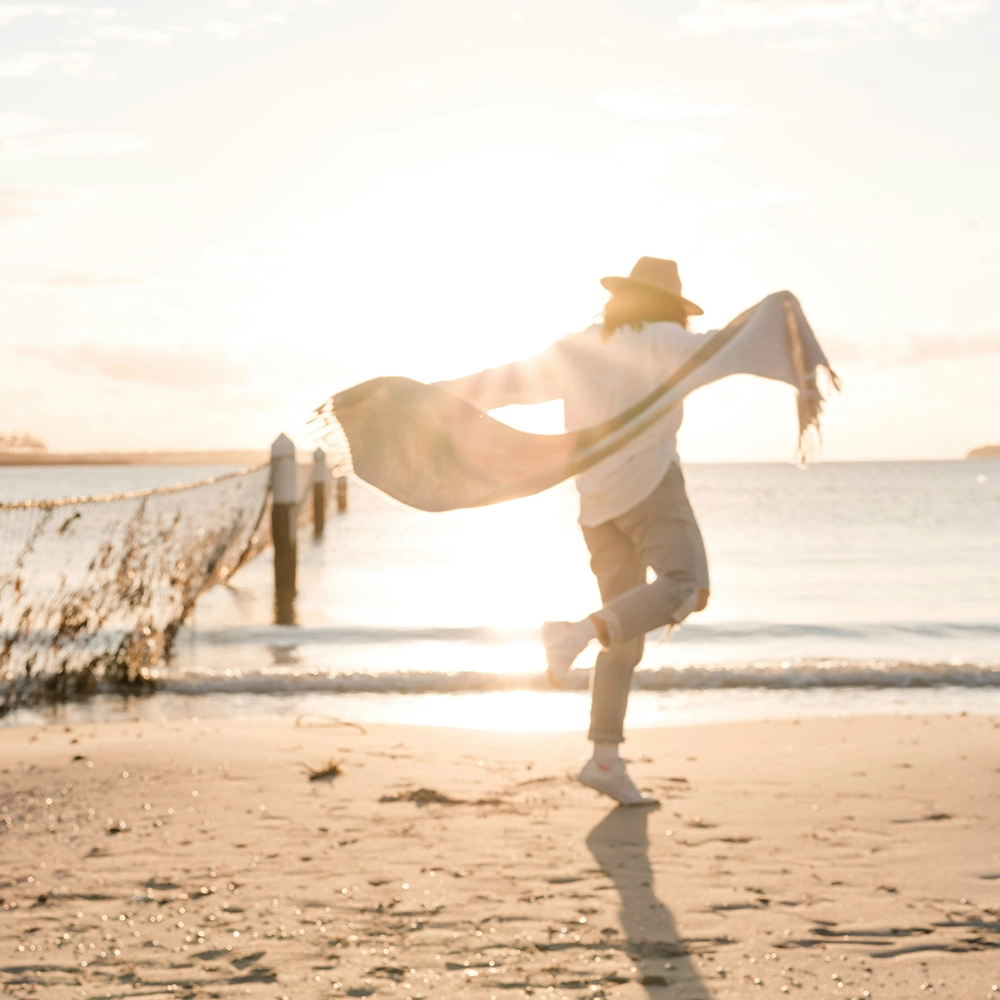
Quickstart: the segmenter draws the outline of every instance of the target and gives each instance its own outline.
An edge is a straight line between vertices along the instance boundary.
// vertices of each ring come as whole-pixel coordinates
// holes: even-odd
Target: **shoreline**
[[[65,466],[178,465],[232,465],[241,467],[265,464],[271,459],[268,450],[246,449],[220,449],[203,451],[100,452],[62,453],[0,453],[0,467]],[[815,464],[834,465],[957,463],[973,460],[1000,458],[1000,444],[973,449],[964,455],[912,458],[825,459]],[[748,460],[694,459],[684,461],[684,466],[788,466],[790,462],[780,459]],[[298,465],[312,465],[312,453],[299,449],[297,453]]]
[[[103,725],[120,722],[167,723],[192,719],[250,723],[257,719],[267,723],[309,716],[334,717],[351,724],[408,726],[454,730],[469,728],[497,733],[522,733],[528,738],[545,732],[574,733],[586,730],[590,698],[584,686],[577,690],[505,690],[422,692],[201,692],[162,690],[140,695],[105,693],[84,700],[21,708],[0,718],[0,730],[52,726]],[[926,686],[922,687],[835,687],[771,688],[731,687],[661,691],[633,688],[626,725],[630,731],[803,719],[968,715],[1000,717],[1000,686]]]
[[[927,991],[950,997],[990,996],[1000,944],[1000,861],[995,844],[1000,805],[996,748],[1000,716],[892,716],[777,721],[634,730],[625,745],[637,782],[661,796],[660,809],[619,809],[571,779],[589,748],[579,733],[504,733],[408,726],[358,726],[331,719],[173,720],[0,729],[0,892],[5,920],[0,926],[1,980],[11,995],[201,997],[470,996],[672,997],[697,1000],[792,994],[890,999]],[[310,781],[304,765],[318,769],[333,758],[343,771],[328,781]]]

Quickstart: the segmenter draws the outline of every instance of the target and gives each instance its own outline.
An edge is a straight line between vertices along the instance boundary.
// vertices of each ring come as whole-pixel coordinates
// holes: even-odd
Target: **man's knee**
[[[689,590],[684,598],[671,614],[671,621],[675,624],[679,624],[687,618],[690,614],[702,611],[708,606],[709,590],[700,587]]]
[[[644,643],[642,638],[633,640],[628,644],[630,648],[627,655],[626,661],[628,665],[628,669],[632,669],[639,665],[642,658],[644,650]]]

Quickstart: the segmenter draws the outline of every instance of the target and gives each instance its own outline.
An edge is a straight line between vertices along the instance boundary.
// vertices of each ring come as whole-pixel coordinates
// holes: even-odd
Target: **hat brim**
[[[703,315],[704,310],[689,300],[658,285],[629,277],[612,276],[599,279],[602,286],[613,294],[630,287],[646,291],[652,291],[681,303],[685,308],[689,316]]]

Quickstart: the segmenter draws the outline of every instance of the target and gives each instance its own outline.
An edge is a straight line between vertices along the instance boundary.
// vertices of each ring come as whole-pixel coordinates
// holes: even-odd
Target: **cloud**
[[[946,334],[919,334],[902,337],[894,341],[862,341],[825,330],[820,337],[834,365],[859,364],[882,371],[893,366],[912,366],[935,362],[966,360],[1000,356],[1000,333]]]
[[[298,0],[240,0],[228,3],[229,10],[225,12],[221,0],[209,0],[185,6],[193,17],[184,18],[182,10],[171,9],[170,20],[162,20],[156,4],[139,4],[137,0],[133,5],[122,5],[122,14],[135,19],[130,23],[120,23],[115,19],[119,11],[112,7],[92,6],[88,3],[0,3],[0,28],[18,29],[33,17],[60,17],[80,31],[77,51],[15,51],[0,59],[0,77],[27,77],[52,68],[72,76],[95,75],[93,50],[96,43],[116,41],[149,49],[168,46],[179,35],[195,36],[199,33],[226,42],[247,38],[259,38],[275,27],[286,24],[299,5]],[[115,73],[95,73],[105,78],[114,79]],[[148,23],[142,23],[144,13],[152,13]],[[211,12],[206,21],[206,9]]]
[[[143,136],[120,133],[59,133],[51,134],[14,136],[4,139],[0,137],[0,156],[7,159],[28,160],[40,157],[58,157],[88,155],[112,155],[142,151],[149,147],[148,139]]]
[[[53,190],[29,185],[8,185],[0,187],[0,225],[28,218],[38,217],[43,214],[41,208],[43,203],[50,202],[59,196]]]
[[[103,38],[109,38],[137,44],[146,48],[158,47],[170,44],[173,38],[170,32],[157,29],[136,27],[118,24],[100,26],[94,30],[94,35]]]
[[[673,95],[663,95],[654,91],[637,91],[628,85],[600,92],[596,96],[596,104],[599,109],[630,118],[660,120],[683,120],[697,118],[714,118],[736,114],[736,107],[728,104],[714,105],[692,103],[681,97]]]
[[[900,360],[904,364],[924,363],[930,361],[975,358],[1000,355],[1000,333],[978,333],[962,335],[947,334],[931,335],[918,335],[907,338]]]
[[[61,4],[37,3],[0,3],[0,27],[4,27],[16,18],[31,16],[37,14],[48,16],[57,16],[66,12],[66,6]]]
[[[822,331],[817,334],[820,341],[835,370],[840,366],[862,362],[869,360],[870,352],[870,347],[853,338],[832,331]]]
[[[26,160],[48,156],[108,155],[135,152],[146,149],[150,143],[145,136],[123,133],[61,133],[52,131],[52,124],[42,119],[19,113],[0,113],[0,157],[7,159]]]
[[[206,23],[201,26],[202,31],[222,41],[229,41],[234,40],[242,36],[247,31],[247,25],[243,23],[227,21],[214,21]]]
[[[49,126],[45,120],[19,113],[6,113],[0,113],[0,140],[27,135],[43,131]]]
[[[62,53],[40,52],[26,52],[0,62],[0,77],[30,76],[47,67],[52,66],[58,67],[64,74],[77,76],[85,74],[91,69],[91,54],[83,52],[66,52]]]
[[[679,17],[678,22],[684,32],[706,34],[737,30],[757,31],[809,26],[825,28],[840,27],[855,29],[894,24],[906,26],[921,33],[934,34],[950,23],[960,23],[987,10],[989,0],[699,0],[693,13]]]
[[[728,197],[705,199],[698,203],[700,209],[706,212],[744,208],[753,208],[779,204],[794,204],[804,200],[804,196],[799,193],[787,190],[783,185],[773,184],[754,192]]]
[[[245,383],[247,374],[245,366],[220,353],[187,346],[159,347],[140,345],[106,346],[93,341],[83,341],[75,344],[51,348],[24,347],[19,350],[20,354],[46,361],[55,367],[76,374],[92,374],[115,380],[169,388],[200,389],[212,386],[241,385]]]
[[[242,21],[231,21],[217,20],[204,23],[201,27],[202,31],[222,41],[232,41],[248,35],[259,35],[260,30],[270,26],[288,23],[288,17],[283,13],[270,13]]]
[[[87,288],[122,285],[139,283],[141,279],[127,276],[113,275],[102,275],[91,272],[57,274],[40,279],[31,283],[46,287],[73,288]]]

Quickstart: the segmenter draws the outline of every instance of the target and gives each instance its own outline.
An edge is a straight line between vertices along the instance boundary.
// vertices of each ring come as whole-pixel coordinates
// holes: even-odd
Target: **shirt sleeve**
[[[709,335],[690,332],[680,325],[675,323],[663,324],[661,335],[658,337],[657,350],[665,370],[669,374],[675,371],[689,359],[701,347],[708,341]]]
[[[562,398],[562,376],[564,365],[559,341],[532,357],[453,380],[438,382],[434,384],[486,411],[517,404],[523,405],[540,403]]]

